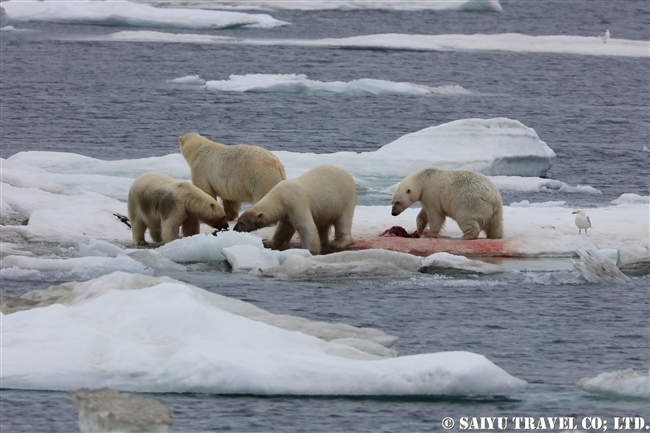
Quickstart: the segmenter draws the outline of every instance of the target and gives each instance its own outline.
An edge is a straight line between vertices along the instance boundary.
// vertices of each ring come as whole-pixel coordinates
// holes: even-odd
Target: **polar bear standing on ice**
[[[286,249],[296,230],[300,237],[303,248],[307,249],[314,255],[320,254],[321,247],[328,244],[330,227],[334,224],[335,238],[331,245],[336,248],[346,248],[353,243],[351,232],[352,221],[357,199],[355,183],[351,175],[344,170],[332,165],[319,165],[297,178],[280,182],[260,201],[241,214],[234,228],[235,231],[249,232],[279,222],[271,240],[271,249]]]
[[[179,229],[182,225],[183,237],[200,233],[200,221],[218,229],[223,229],[228,227],[224,210],[216,200],[189,182],[179,182],[167,175],[162,173],[151,172],[141,175],[134,181],[129,190],[127,206],[132,228],[133,243],[137,245],[147,245],[144,237],[147,227],[153,241],[167,243],[179,238]]]
[[[463,233],[462,239],[477,239],[482,229],[490,240],[503,238],[503,215],[502,200],[496,186],[484,175],[469,170],[445,170],[430,166],[413,173],[405,178],[398,186],[392,195],[392,215],[396,216],[417,201],[423,206],[416,219],[418,234],[422,235],[427,223],[431,229],[422,237],[437,237],[447,217],[455,219]]]
[[[242,144],[234,145],[226,145],[213,142],[202,136],[191,131],[180,136],[178,140],[181,153],[190,167],[192,183],[211,196],[215,198],[219,197],[222,201],[227,218],[232,221],[238,217],[242,202],[256,203],[263,197],[279,182],[286,179],[284,168],[279,159],[269,151],[260,147]]]

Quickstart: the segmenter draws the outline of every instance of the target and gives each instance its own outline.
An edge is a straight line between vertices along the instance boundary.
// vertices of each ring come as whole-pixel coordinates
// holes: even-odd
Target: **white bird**
[[[602,33],[598,36],[602,39],[603,43],[607,43],[607,41],[610,37],[610,34],[609,29],[606,29],[605,32]]]
[[[581,230],[584,229],[585,230],[585,234],[588,235],[587,233],[587,229],[591,227],[591,223],[590,219],[585,213],[583,210],[578,210],[573,212],[572,213],[572,214],[576,214],[575,223],[576,225],[579,229],[579,235],[581,234]]]

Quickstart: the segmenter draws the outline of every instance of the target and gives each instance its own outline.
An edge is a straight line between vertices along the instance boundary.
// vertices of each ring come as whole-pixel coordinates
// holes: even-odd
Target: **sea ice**
[[[178,34],[149,31],[122,31],[97,38],[102,40],[117,41],[210,44],[235,44],[289,46],[298,46],[320,48],[366,49],[391,50],[452,51],[487,51],[529,53],[548,53],[578,55],[639,57],[646,58],[650,56],[650,42],[641,40],[610,39],[606,45],[597,37],[558,35],[533,36],[515,33],[501,34],[474,34],[470,35],[452,34],[433,35],[387,34],[362,35],[345,38],[305,39],[249,39],[193,34]]]
[[[75,24],[85,24],[115,26],[150,27],[203,29],[248,28],[271,28],[290,24],[283,21],[277,20],[266,14],[250,14],[238,12],[179,8],[160,8],[147,4],[124,1],[88,1],[82,2],[38,1],[22,1],[5,1],[1,3],[12,20],[19,21],[42,21]]]
[[[472,260],[465,257],[442,252],[431,254],[423,260],[420,272],[431,273],[438,273],[446,271],[475,274],[487,274],[502,273],[507,271],[503,267],[496,265],[476,260]]]
[[[607,282],[625,282],[629,281],[629,277],[622,273],[616,265],[616,259],[612,260],[606,253],[593,249],[584,250],[581,249],[577,250],[580,260],[569,259],[574,268],[580,272],[586,280],[592,283]]]
[[[81,389],[67,391],[79,411],[79,425],[81,433],[112,432],[155,432],[164,433],[168,431],[168,427],[172,424],[172,409],[153,399],[138,395],[123,393],[108,388],[94,389],[81,388]]]
[[[576,385],[588,392],[604,394],[612,394],[627,397],[631,397],[650,398],[650,376],[648,372],[644,372],[631,369],[602,373],[593,378],[582,378]]]
[[[199,234],[189,237],[179,239],[164,245],[158,248],[157,252],[163,256],[175,262],[185,263],[190,262],[202,262],[223,261],[227,258],[222,254],[222,249],[228,247],[238,245],[250,245],[263,250],[263,246],[261,238],[247,233],[228,231],[218,233],[217,236],[206,234]]]
[[[229,80],[207,81],[205,85],[206,89],[215,91],[234,92],[273,93],[306,94],[310,95],[331,94],[362,95],[388,95],[395,94],[418,95],[445,94],[466,94],[471,92],[459,86],[441,86],[437,87],[411,83],[400,83],[374,79],[364,78],[347,82],[325,82],[309,79],[303,74],[285,74],[281,75],[261,74],[248,74],[246,75],[230,75]]]
[[[148,392],[195,392],[221,394],[308,395],[502,395],[523,390],[527,382],[511,376],[481,355],[468,352],[446,352],[382,359],[349,346],[325,341],[299,332],[291,332],[230,313],[214,305],[203,292],[179,282],[166,282],[137,289],[125,290],[117,284],[126,280],[123,274],[105,276],[95,282],[69,283],[67,298],[56,304],[3,315],[3,358],[2,381],[5,388],[61,390],[82,387],[110,387],[118,390]],[[150,277],[144,284],[154,284]]]

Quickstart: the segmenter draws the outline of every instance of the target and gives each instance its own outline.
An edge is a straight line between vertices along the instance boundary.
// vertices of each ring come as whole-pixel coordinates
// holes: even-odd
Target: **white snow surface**
[[[549,53],[575,55],[650,57],[650,41],[618,39],[611,39],[604,45],[598,36],[574,36],[554,35],[532,36],[517,33],[497,34],[475,34],[471,35],[455,34],[432,35],[387,34],[363,35],[345,38],[331,38],[310,40],[286,39],[265,39],[241,38],[195,34],[186,34],[140,30],[136,31],[127,30],[99,37],[102,40],[113,41],[182,43],[205,44],[236,44],[257,45],[300,46],[318,48],[328,48],[437,51],[493,51],[507,53]]]
[[[639,371],[632,369],[602,373],[593,378],[583,378],[576,385],[588,392],[603,394],[610,394],[627,397],[650,398],[650,373]]]
[[[367,78],[363,78],[347,82],[325,82],[309,79],[305,74],[247,74],[245,75],[231,75],[228,80],[213,80],[205,82],[205,88],[212,91],[235,92],[303,94],[311,95],[332,94],[358,95],[362,96],[371,95],[391,95],[395,94],[412,95],[453,94],[466,94],[471,92],[457,85],[439,86],[432,86],[403,82],[394,82]],[[172,81],[178,83],[180,79],[186,82],[192,81],[182,77]],[[194,80],[196,84],[200,80]]]
[[[161,157],[114,161],[104,161],[65,152],[21,152],[1,161],[2,200],[0,211],[4,224],[2,232],[2,276],[9,278],[46,279],[50,272],[61,272],[75,278],[94,277],[121,269],[148,273],[156,269],[163,269],[172,262],[180,263],[224,261],[223,248],[247,245],[262,249],[261,237],[268,239],[275,228],[271,227],[252,233],[223,232],[211,237],[212,228],[202,225],[202,234],[181,239],[149,252],[126,251],[121,258],[117,252],[131,243],[131,230],[114,215],[127,215],[126,202],[129,186],[138,175],[150,171],[160,171],[180,180],[189,180],[190,170],[179,152]],[[391,189],[404,177],[423,166],[472,169],[494,174],[491,178],[501,191],[527,191],[539,201],[539,195],[558,190],[587,194],[595,193],[590,186],[572,187],[559,180],[538,178],[538,174],[551,166],[555,154],[531,129],[512,119],[465,119],[425,129],[402,137],[372,152],[338,152],[327,154],[300,153],[283,151],[275,152],[285,166],[288,178],[293,178],[319,164],[329,163],[343,167],[353,175],[359,189],[385,198],[385,206],[357,206],[352,229],[354,238],[373,238],[396,224],[414,232],[417,207],[408,209],[398,217],[390,216]],[[575,257],[577,250],[626,250],[625,263],[642,263],[648,249],[648,197],[625,194],[607,206],[588,209],[593,225],[588,236],[578,234],[573,221],[573,210],[560,201],[534,203],[523,201],[504,208],[505,242],[513,255],[538,257],[543,256]],[[52,246],[50,255],[30,256],[31,246],[42,242]],[[267,263],[255,265],[240,259],[235,268],[242,270],[275,268]],[[298,264],[301,258],[291,258],[295,271],[305,264],[319,266],[322,272],[333,263],[309,261]],[[460,239],[461,233],[455,222],[449,219],[442,234]],[[370,275],[371,258],[350,255],[346,260],[350,262],[363,262]],[[277,254],[278,266],[283,265],[287,252]],[[102,263],[89,261],[88,256],[105,257]],[[231,251],[233,263],[243,256],[235,250]],[[334,274],[341,275],[343,271],[334,263]],[[503,175],[503,171],[515,172],[513,176]],[[174,136],[169,145],[177,145]]]
[[[203,29],[246,28],[271,28],[290,24],[283,21],[277,20],[266,14],[250,14],[239,12],[206,10],[182,8],[159,8],[148,4],[123,1],[58,1],[54,0],[38,1],[14,0],[0,3],[12,21],[43,21],[74,24],[168,28]]]
[[[196,392],[217,394],[300,395],[502,395],[523,390],[527,382],[511,376],[481,355],[468,352],[447,352],[379,359],[357,349],[334,342],[327,342],[301,332],[289,331],[225,311],[219,305],[221,297],[174,280],[140,276],[127,276],[117,273],[83,283],[73,283],[53,288],[63,295],[55,304],[3,315],[3,358],[2,383],[5,388],[57,390],[107,387],[124,391],[153,392]],[[32,298],[47,297],[47,291],[41,291]]]
[[[378,146],[378,150],[365,152],[305,153],[274,151],[283,164],[288,178],[296,177],[318,165],[328,163],[344,168],[366,187],[379,190],[398,183],[404,177],[421,168],[432,166],[449,169],[470,169],[495,177],[495,183],[509,189],[521,190],[523,184],[528,191],[560,190],[569,186],[557,180],[540,179],[551,167],[556,155],[534,130],[515,120],[504,118],[487,119],[465,119],[427,128],[405,135],[390,143]],[[125,199],[133,179],[147,171],[160,171],[179,179],[189,179],[190,171],[180,152],[161,157],[114,161],[103,161],[75,154],[33,151],[18,153],[2,161],[1,181],[17,187],[32,187],[56,194],[65,191],[80,192],[90,184],[95,184],[93,191],[121,200]],[[14,210],[19,211],[7,197],[2,197]],[[170,146],[177,146],[175,137],[170,139]],[[219,137],[207,137],[219,143]],[[108,177],[119,177],[112,181]]]

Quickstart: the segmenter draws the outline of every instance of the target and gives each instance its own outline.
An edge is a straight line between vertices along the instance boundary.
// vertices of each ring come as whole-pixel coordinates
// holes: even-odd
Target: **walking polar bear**
[[[330,228],[333,224],[335,231],[335,238],[331,245],[336,248],[346,248],[353,243],[351,232],[352,221],[357,199],[355,183],[351,175],[344,170],[332,165],[319,165],[297,178],[280,182],[260,201],[241,214],[234,228],[235,231],[249,232],[279,222],[271,240],[271,249],[286,249],[296,230],[300,237],[303,248],[307,249],[314,255],[320,254],[322,246],[328,245]]]
[[[152,241],[167,243],[179,238],[179,229],[182,225],[183,236],[191,236],[200,232],[200,222],[204,222],[214,228],[221,229],[229,228],[223,208],[216,200],[189,182],[178,182],[166,174],[154,172],[150,172],[139,176],[130,187],[127,205],[129,218],[131,222],[133,243],[137,245],[148,245],[144,238],[147,227]]]
[[[503,214],[502,199],[496,186],[484,175],[469,170],[445,170],[430,166],[413,173],[405,178],[398,186],[392,195],[392,215],[397,216],[414,203],[419,201],[423,207],[416,219],[417,231],[421,236],[428,223],[430,230],[422,237],[437,237],[447,217],[455,219],[463,233],[462,239],[477,239],[482,229],[490,240],[503,238]]]
[[[232,221],[238,217],[242,202],[256,203],[263,197],[279,182],[286,179],[284,168],[279,159],[269,151],[260,147],[242,144],[234,145],[226,145],[213,142],[196,133],[189,132],[180,136],[178,140],[181,153],[190,167],[192,183],[212,197],[221,199],[228,220]]]

